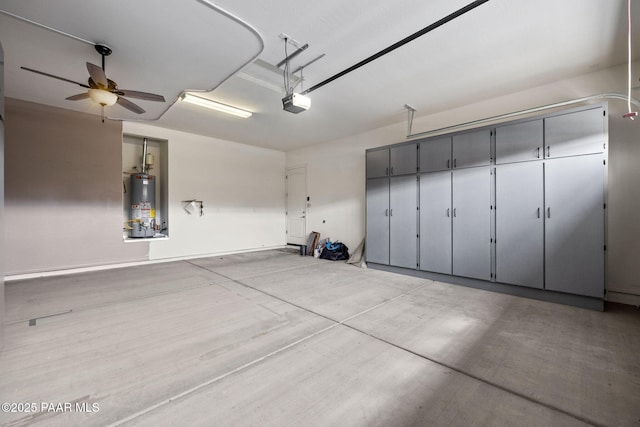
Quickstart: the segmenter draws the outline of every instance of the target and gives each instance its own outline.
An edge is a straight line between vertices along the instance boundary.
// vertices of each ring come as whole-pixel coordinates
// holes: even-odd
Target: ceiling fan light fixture
[[[115,104],[118,100],[118,96],[108,91],[101,89],[89,89],[88,94],[91,99],[97,103],[103,106],[111,106]]]
[[[224,104],[214,101],[187,93],[182,95],[181,100],[188,103],[228,114],[243,118],[248,118],[252,116],[252,112],[228,105]]]

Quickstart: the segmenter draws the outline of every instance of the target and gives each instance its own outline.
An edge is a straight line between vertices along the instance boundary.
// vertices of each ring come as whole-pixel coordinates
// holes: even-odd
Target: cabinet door
[[[544,226],[543,211],[544,207],[543,190],[543,162],[534,162],[522,164],[509,164],[498,167],[496,171],[496,237],[496,280],[499,282],[542,289],[544,277]]]
[[[398,175],[415,174],[417,171],[417,166],[418,162],[417,157],[417,144],[413,143],[390,148],[390,175]]]
[[[390,216],[390,251],[389,256],[391,265],[415,269],[417,266],[417,224],[418,216],[417,203],[418,189],[416,175],[410,176],[394,177],[390,179],[390,208],[389,212]]]
[[[453,172],[453,237],[452,241],[453,257],[453,274],[461,276],[486,280],[491,280],[491,223],[490,207],[491,199],[491,175],[488,167],[459,170]]]
[[[453,168],[459,168],[491,165],[491,134],[489,129],[482,130],[455,135],[452,138]]]
[[[542,159],[543,155],[543,120],[536,120],[499,127],[496,130],[496,164],[501,164]]]
[[[420,157],[420,173],[428,172],[442,171],[451,169],[451,136],[442,138],[432,139],[420,142],[419,159]]]
[[[366,198],[366,261],[374,263],[385,264],[389,263],[389,178],[367,179]]]
[[[590,155],[551,160],[545,163],[545,199],[546,203],[545,234],[546,243],[545,252],[545,289],[602,298],[604,293],[604,174],[603,155]]]
[[[604,109],[601,107],[552,117],[545,119],[545,157],[549,158],[553,158],[603,152],[607,139],[605,135],[605,122]]]
[[[385,177],[389,175],[389,149],[380,149],[378,150],[372,150],[366,152],[366,177],[369,178],[381,177]]]
[[[421,175],[419,184],[420,190],[420,269],[422,270],[446,274],[452,274],[452,240],[451,229],[452,225],[451,206],[451,172],[445,171],[426,174]]]

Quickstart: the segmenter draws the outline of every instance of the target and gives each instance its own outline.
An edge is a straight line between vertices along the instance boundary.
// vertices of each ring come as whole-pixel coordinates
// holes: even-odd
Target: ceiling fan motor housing
[[[112,53],[112,49],[106,45],[104,44],[96,44],[94,47],[97,52],[102,56],[108,56]]]

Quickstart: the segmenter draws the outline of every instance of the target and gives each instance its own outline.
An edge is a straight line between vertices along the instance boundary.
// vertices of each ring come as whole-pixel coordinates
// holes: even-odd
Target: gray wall
[[[5,154],[5,271],[6,275],[100,265],[148,259],[149,246],[145,242],[130,244],[122,243],[122,123],[115,121],[101,122],[100,117],[8,98],[6,99]]]

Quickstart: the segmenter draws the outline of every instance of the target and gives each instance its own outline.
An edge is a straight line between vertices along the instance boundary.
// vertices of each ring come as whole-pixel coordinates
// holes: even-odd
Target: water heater
[[[131,175],[130,189],[131,199],[131,207],[130,216],[131,230],[130,237],[135,238],[153,237],[155,234],[156,217],[155,210],[155,177],[144,173],[135,173]]]

